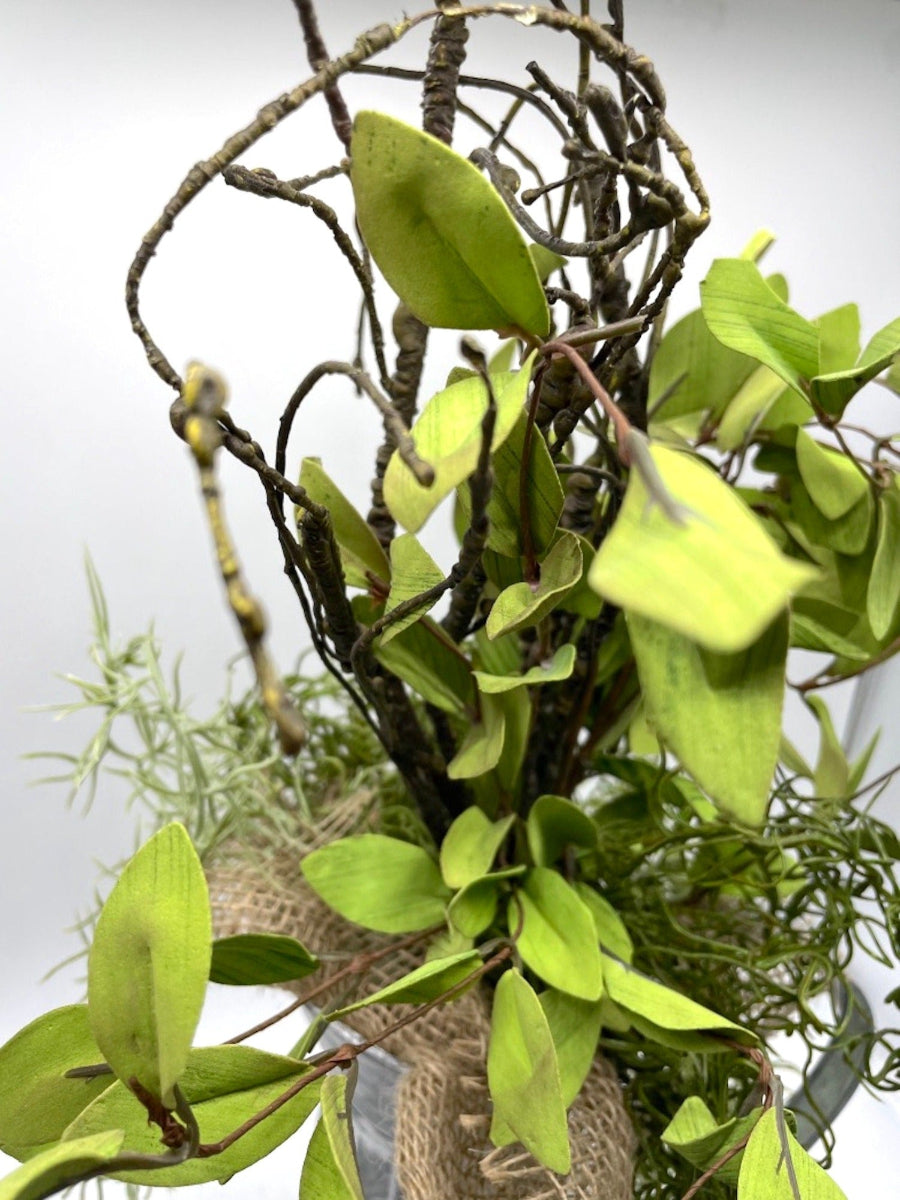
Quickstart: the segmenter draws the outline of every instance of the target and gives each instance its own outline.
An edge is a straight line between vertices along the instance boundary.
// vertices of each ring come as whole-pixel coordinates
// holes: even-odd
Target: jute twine
[[[600,1057],[596,1058],[581,1093],[568,1110],[573,1169],[564,1179],[551,1172],[517,1143],[498,1150],[489,1141],[491,1108],[485,1068],[490,1026],[489,997],[484,990],[473,990],[388,1036],[381,1045],[411,1067],[398,1084],[394,1163],[404,1200],[629,1200],[631,1196],[636,1139],[613,1067]],[[299,831],[296,848],[220,851],[208,872],[216,936],[265,931],[295,937],[321,957],[324,967],[312,980],[325,983],[358,957],[388,946],[397,939],[359,928],[334,913],[307,887],[298,866],[305,853],[337,838],[365,831],[373,807],[371,795],[358,793],[333,807],[322,821]],[[400,949],[316,996],[316,1005],[341,1004],[370,994],[422,963],[424,952],[421,946]],[[361,1009],[344,1020],[366,1040],[377,1036],[411,1009],[394,1005]],[[296,989],[310,991],[310,979]]]

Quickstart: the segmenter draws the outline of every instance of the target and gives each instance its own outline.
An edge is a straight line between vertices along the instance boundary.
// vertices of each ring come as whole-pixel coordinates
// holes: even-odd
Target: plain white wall
[[[87,820],[64,809],[61,790],[28,786],[41,770],[20,758],[27,750],[80,750],[87,726],[24,713],[24,706],[73,698],[54,673],[84,671],[90,621],[81,556],[89,547],[105,585],[115,630],[123,638],[153,622],[170,653],[186,648],[185,679],[201,706],[220,694],[223,662],[239,647],[214,570],[190,461],[167,427],[170,395],[150,371],[128,326],[122,298],[125,271],[140,238],[192,163],[210,153],[264,103],[308,74],[290,0],[162,0],[142,5],[114,0],[1,0],[0,89],[4,130],[0,194],[2,462],[2,795],[0,958],[4,965],[0,1042],[40,1011],[78,997],[77,968],[37,989],[37,979],[79,945],[61,930],[90,905],[100,861],[113,862],[133,845],[134,818],[122,811],[121,792],[109,783]],[[770,226],[780,237],[767,262],[789,276],[794,304],[810,317],[846,300],[860,300],[866,336],[900,312],[897,201],[900,4],[893,0],[630,0],[626,14],[629,41],[654,59],[668,91],[670,120],[688,139],[713,200],[713,224],[696,248],[674,312],[696,305],[696,286],[714,256],[735,253],[758,226]],[[351,355],[353,318],[337,306],[343,264],[306,213],[252,199],[216,185],[185,214],[146,274],[144,313],[176,368],[196,356],[222,369],[232,385],[234,416],[271,448],[275,416],[311,361]],[[251,478],[234,468],[226,472],[228,509],[254,586],[266,597],[277,659],[287,667],[305,637]],[[346,483],[362,502],[375,421],[363,403],[338,387],[311,399],[294,446],[332,460],[355,451]],[[245,160],[296,175],[336,159],[331,131],[309,111],[297,116]],[[517,76],[535,48],[531,36],[510,21],[491,20],[474,31],[468,68]],[[866,1110],[840,1150],[839,1169],[849,1196],[865,1194],[860,1173],[900,1165],[896,1138],[885,1138],[874,1167],[867,1142],[889,1110]],[[358,30],[400,14],[398,2],[323,4],[322,25],[332,54],[347,48]],[[414,93],[374,86],[349,90],[354,103],[391,107],[415,103]],[[537,57],[553,71],[572,59],[570,47],[546,34]],[[312,281],[334,265],[335,294],[312,294]],[[395,58],[416,62],[422,37]],[[882,759],[897,745],[888,729]]]

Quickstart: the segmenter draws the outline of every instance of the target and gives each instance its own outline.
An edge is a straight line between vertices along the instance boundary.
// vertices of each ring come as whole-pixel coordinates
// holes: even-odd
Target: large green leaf
[[[664,626],[629,613],[629,630],[649,722],[687,770],[723,810],[749,825],[759,825],[765,817],[779,748],[789,624],[786,612],[777,618],[751,646],[733,654],[711,652]]]
[[[390,579],[390,567],[383,548],[369,525],[323,469],[319,458],[308,457],[302,460],[299,482],[313,501],[326,507],[330,514],[334,536],[337,543],[346,580],[349,585],[369,590],[371,574],[386,584]]]
[[[849,369],[824,373],[812,380],[811,388],[813,397],[823,410],[831,416],[841,416],[848,402],[864,384],[873,379],[892,363],[900,351],[900,318],[897,318],[875,334],[866,347],[855,366]]]
[[[524,672],[505,675],[497,675],[475,670],[474,675],[480,692],[484,694],[500,694],[528,686],[538,686],[567,679],[571,676],[575,664],[576,648],[574,644],[568,643],[558,648],[546,663],[540,663]]]
[[[587,581],[604,598],[628,611],[665,625],[713,651],[725,653],[741,650],[756,640],[786,606],[791,594],[817,574],[816,569],[782,554],[752,512],[727,484],[700,458],[651,443],[649,449],[658,477],[652,487],[663,487],[683,511],[679,525],[652,496],[641,470],[632,469],[623,506],[614,526],[595,557]]]
[[[364,110],[356,115],[351,143],[351,175],[359,227],[372,256],[393,289],[416,316],[427,325],[460,329],[519,329],[543,338],[550,330],[550,314],[529,248],[500,196],[473,164],[436,138],[384,114]]]
[[[893,625],[900,601],[900,492],[895,479],[892,485],[878,494],[878,527],[876,548],[867,595],[867,615],[874,635],[880,641],[887,635]]]
[[[471,723],[456,753],[447,764],[447,774],[450,779],[469,779],[484,775],[499,763],[504,748],[506,719],[502,696],[483,694],[480,698],[478,719]]]
[[[753,359],[726,347],[710,333],[702,312],[698,309],[678,321],[666,332],[652,360],[649,387],[648,409],[652,413],[651,424],[668,424],[687,413],[710,413],[717,416],[724,412],[729,403],[757,367]]]
[[[110,1085],[110,1076],[66,1079],[64,1074],[71,1069],[99,1063],[102,1055],[91,1032],[86,1005],[71,1005],[43,1014],[20,1031],[0,1049],[0,1149],[18,1159],[29,1157],[42,1147],[58,1140],[65,1129],[90,1102]]]
[[[816,545],[826,547],[838,553],[852,556],[862,554],[867,548],[875,517],[875,503],[871,492],[867,487],[861,498],[839,517],[831,519],[823,515],[805,487],[795,480],[791,488],[791,504],[796,521],[802,528],[808,539]]]
[[[640,973],[630,966],[604,954],[602,964],[605,987],[610,999],[633,1017],[643,1020],[645,1032],[654,1028],[680,1033],[703,1033],[727,1035],[730,1039],[752,1044],[758,1040],[748,1031],[672,989]]]
[[[552,795],[544,795],[537,798],[529,812],[526,825],[527,840],[532,857],[536,865],[545,867],[553,865],[568,848],[593,849],[597,846],[597,829],[587,814],[568,798]]]
[[[91,1136],[49,1147],[24,1164],[0,1181],[0,1200],[41,1200],[65,1189],[113,1159],[121,1147],[124,1137],[122,1130],[110,1129]]]
[[[785,1123],[779,1136],[777,1112],[771,1108],[759,1118],[743,1153],[738,1183],[738,1200],[796,1200],[797,1195],[804,1200],[846,1200],[845,1194],[824,1170],[797,1141]],[[795,1190],[787,1160],[788,1156],[796,1183]]]
[[[496,599],[487,620],[486,629],[488,637],[493,638],[537,625],[541,619],[554,609],[561,599],[581,578],[583,567],[583,556],[578,538],[569,531],[562,531],[540,566],[540,579],[535,585],[523,581],[506,588]]]
[[[488,872],[515,819],[513,814],[493,822],[476,806],[470,806],[454,820],[443,840],[440,851],[440,865],[444,880],[449,887],[461,888]]]
[[[338,840],[308,854],[301,862],[301,870],[308,883],[325,902],[343,916],[366,928],[388,933],[408,932],[427,928],[442,921],[450,892],[443,883],[436,863],[422,847],[378,834],[364,834]]]
[[[716,444],[721,451],[736,450],[746,445],[755,431],[785,391],[784,380],[767,366],[759,365],[737,390],[722,417],[717,431]],[[812,411],[810,407],[804,415],[811,416]]]
[[[383,483],[385,502],[394,518],[409,532],[417,532],[440,502],[475,471],[481,449],[482,421],[488,406],[487,386],[479,376],[470,376],[451,385],[430,398],[411,431],[417,454],[434,468],[435,478],[429,487],[420,484],[396,451],[389,460]],[[518,421],[526,398],[535,359],[533,354],[518,371],[491,375],[492,389],[496,403],[496,416],[491,442],[492,451],[496,451],[507,439]]]
[[[478,951],[471,950],[439,958],[432,959],[390,984],[363,999],[341,1008],[330,1014],[330,1019],[339,1019],[362,1008],[377,1004],[425,1004],[443,995],[472,974],[483,963]]]
[[[549,989],[540,994],[539,1000],[546,1016],[557,1055],[563,1101],[567,1108],[579,1093],[592,1064],[602,1023],[602,1003],[581,1000],[554,989]]]
[[[822,445],[802,428],[797,431],[796,448],[797,463],[802,481],[816,507],[829,521],[835,521],[844,516],[864,498],[870,487],[866,475],[860,471],[853,460],[844,454]]]
[[[562,1094],[559,1068],[553,1040],[546,1016],[536,995],[517,970],[511,968],[502,975],[495,990],[487,1064],[488,1083],[494,1111],[494,1121],[512,1132],[538,1160],[561,1175],[569,1172],[571,1164],[565,1105]],[[497,1131],[492,1127],[492,1140]],[[499,1139],[504,1145],[508,1137]]]
[[[545,982],[566,993],[587,1000],[599,1000],[603,990],[603,978],[595,925],[591,913],[571,886],[557,871],[537,866],[528,872],[515,898],[511,898],[508,911],[509,931],[515,931],[522,916],[522,927],[516,945],[524,962]]]
[[[310,1067],[295,1059],[271,1054],[249,1046],[228,1044],[192,1050],[179,1085],[194,1113],[204,1143],[215,1143],[236,1130],[249,1118],[283,1095]],[[169,1188],[217,1180],[221,1182],[270,1153],[297,1130],[318,1102],[322,1081],[314,1080],[220,1154],[193,1158],[179,1165],[155,1170],[131,1170],[116,1173],[114,1177],[131,1183]],[[66,1140],[96,1134],[110,1128],[125,1130],[124,1151],[151,1154],[163,1153],[159,1127],[148,1123],[146,1110],[121,1083],[116,1083],[99,1096],[66,1131]]]
[[[106,1060],[125,1084],[132,1079],[168,1107],[174,1107],[173,1087],[184,1068],[205,996],[211,957],[211,919],[207,885],[199,859],[184,826],[172,822],[150,839],[127,864],[100,913],[88,961],[88,995],[91,1030]]]
[[[528,422],[527,415],[523,410],[510,434],[492,457],[493,485],[487,512],[490,525],[486,546],[504,556],[517,557],[526,551],[523,523],[527,519],[533,549],[539,555],[544,554],[552,542],[564,504],[563,488],[543,436],[537,429],[533,428],[527,464],[524,460]],[[471,500],[468,487],[464,485],[457,490],[462,515],[468,524],[471,511]],[[523,518],[520,490],[520,483],[523,473],[527,479],[525,494],[525,514]]]
[[[323,1080],[321,1092],[321,1119],[310,1141],[301,1176],[300,1193],[304,1200],[364,1200],[353,1139],[350,1100],[351,1089],[346,1075],[330,1075]]]
[[[819,371],[819,334],[817,329],[787,305],[763,278],[755,264],[744,259],[720,259],[715,261],[701,287],[702,311],[711,332],[726,346],[754,358],[771,369],[798,393],[805,396],[808,383]]]
[[[576,892],[591,913],[596,928],[597,938],[602,948],[610,952],[625,962],[630,963],[633,957],[633,943],[621,917],[612,904],[591,885],[577,880],[573,885]]]
[[[301,979],[318,968],[320,961],[295,939],[284,935],[250,933],[217,939],[213,943],[209,980],[216,983],[239,986],[252,985],[269,985]]]
[[[672,1120],[661,1135],[661,1139],[680,1153],[684,1158],[702,1172],[718,1162],[728,1149],[744,1139],[754,1127],[763,1110],[756,1108],[744,1116],[733,1118],[719,1125],[701,1096],[690,1096],[681,1105]],[[737,1184],[743,1152],[740,1152],[717,1169],[715,1177],[724,1183]]]
[[[429,590],[444,579],[444,573],[413,534],[401,534],[392,541],[390,549],[391,565],[391,586],[385,609],[387,614],[399,605]],[[379,638],[382,646],[392,640],[404,629],[413,624],[437,602],[433,600],[420,606],[388,627]]]

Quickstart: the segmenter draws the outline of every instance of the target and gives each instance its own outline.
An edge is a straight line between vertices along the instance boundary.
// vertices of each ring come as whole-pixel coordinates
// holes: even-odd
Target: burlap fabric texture
[[[471,991],[453,1002],[440,1006],[386,1039],[382,1046],[410,1066],[398,1089],[394,1156],[397,1178],[406,1200],[631,1200],[635,1134],[622,1101],[620,1085],[610,1064],[597,1057],[581,1093],[568,1111],[573,1170],[563,1179],[538,1163],[519,1143],[498,1150],[489,1142],[490,1104],[485,1069],[489,1032],[489,998],[484,991]],[[333,912],[306,885],[298,866],[304,854],[337,838],[365,830],[372,798],[356,794],[334,807],[316,826],[300,829],[296,849],[268,848],[251,857],[244,848],[221,852],[207,869],[216,936],[248,932],[269,932],[293,936],[323,958],[323,981],[333,976],[355,958],[397,940],[356,927]],[[418,947],[386,956],[352,983],[353,997],[346,995],[347,981],[318,995],[317,1004],[341,1003],[370,994],[421,963],[424,952]],[[376,1006],[355,1012],[345,1021],[366,1039],[379,1034],[409,1009],[404,1006]],[[311,979],[299,985],[308,991]]]

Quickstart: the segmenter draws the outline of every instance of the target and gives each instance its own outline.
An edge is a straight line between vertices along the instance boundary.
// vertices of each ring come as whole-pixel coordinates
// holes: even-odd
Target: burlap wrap
[[[490,1106],[485,1070],[489,1028],[489,1003],[484,991],[474,991],[438,1008],[386,1039],[383,1046],[411,1067],[399,1084],[396,1115],[395,1168],[405,1200],[631,1200],[635,1138],[613,1067],[597,1057],[581,1093],[568,1111],[573,1170],[563,1179],[539,1164],[519,1143],[499,1150],[489,1142]],[[318,846],[365,829],[371,798],[357,794],[331,809],[316,826],[300,829],[295,850],[269,848],[251,856],[245,848],[221,852],[207,870],[217,937],[246,932],[270,932],[294,936],[323,958],[323,981],[337,973],[354,958],[397,940],[358,928],[334,913],[309,889],[298,870],[301,857]],[[418,947],[388,955],[350,983],[353,999],[375,991],[421,963],[423,951]],[[355,1012],[345,1021],[364,1037],[372,1038],[410,1010],[404,1006],[376,1006]],[[318,1005],[350,1000],[345,982],[317,996]]]

